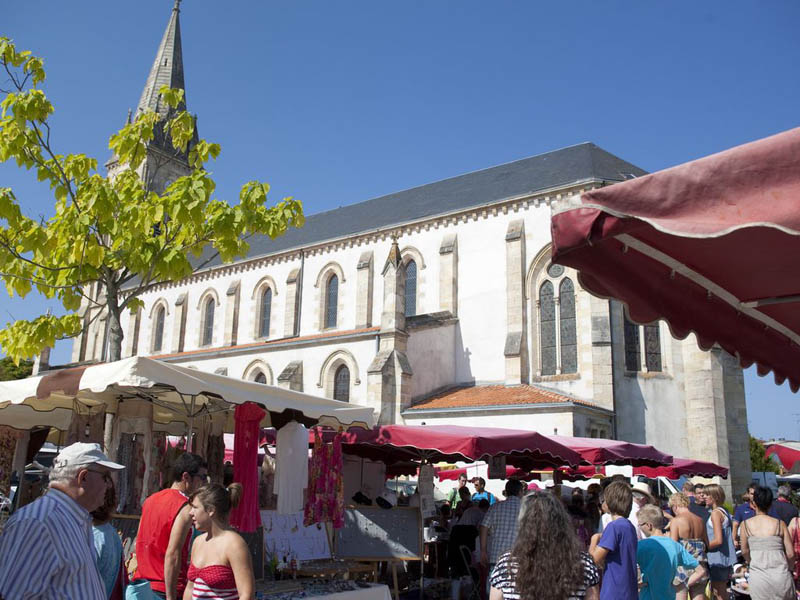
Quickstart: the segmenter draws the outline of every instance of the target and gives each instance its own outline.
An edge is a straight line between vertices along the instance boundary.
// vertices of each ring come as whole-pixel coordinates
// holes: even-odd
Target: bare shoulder
[[[236,552],[249,552],[247,544],[242,536],[234,530],[229,530],[224,533],[224,542],[229,551]]]

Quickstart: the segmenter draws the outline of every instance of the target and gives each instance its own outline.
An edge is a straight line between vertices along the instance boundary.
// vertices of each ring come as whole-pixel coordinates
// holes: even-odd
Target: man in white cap
[[[632,487],[633,497],[632,507],[628,518],[635,527],[638,539],[642,541],[645,537],[639,526],[638,519],[638,512],[641,507],[647,504],[655,504],[652,495],[650,487],[645,481],[639,481],[634,483]]]
[[[103,503],[111,471],[123,469],[123,465],[109,461],[98,444],[77,442],[63,449],[55,459],[49,475],[49,488],[45,495],[15,512],[7,522],[0,536],[0,600],[105,600],[105,590],[96,566],[90,513]]]

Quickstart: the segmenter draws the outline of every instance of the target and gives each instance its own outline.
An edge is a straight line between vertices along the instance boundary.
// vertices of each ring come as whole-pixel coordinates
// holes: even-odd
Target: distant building
[[[544,433],[621,439],[651,444],[676,456],[708,460],[730,467],[732,487],[737,493],[751,481],[743,374],[735,359],[720,350],[701,351],[692,337],[682,342],[671,337],[666,323],[631,324],[619,303],[596,298],[583,290],[574,271],[550,263],[550,205],[554,200],[645,174],[643,170],[588,142],[310,216],[303,227],[275,240],[253,239],[249,258],[232,264],[211,263],[180,283],[160,285],[142,297],[146,307],[124,325],[124,356],[143,355],[197,368],[372,406],[383,423],[439,423],[530,428]],[[137,109],[159,109],[156,91],[163,85],[184,88],[179,11],[175,6]],[[159,188],[189,171],[188,163],[158,135],[142,168],[156,174]],[[97,319],[88,333],[74,342],[73,362],[97,360],[101,355],[104,320]],[[110,177],[126,166],[109,161]]]

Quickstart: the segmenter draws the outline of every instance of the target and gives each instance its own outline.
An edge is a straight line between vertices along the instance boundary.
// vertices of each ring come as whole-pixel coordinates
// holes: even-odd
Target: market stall
[[[727,478],[729,470],[726,468],[711,462],[690,459],[674,458],[672,464],[658,467],[648,467],[644,466],[634,467],[633,472],[636,475],[641,475],[651,478],[655,478],[662,476],[675,481],[681,477],[690,477],[697,476],[709,478],[717,476],[723,478]]]
[[[551,438],[580,454],[581,458],[592,465],[614,465],[655,466],[668,465],[672,463],[673,457],[658,450],[652,446],[627,442],[618,440],[611,440],[600,438],[573,437],[554,435]]]

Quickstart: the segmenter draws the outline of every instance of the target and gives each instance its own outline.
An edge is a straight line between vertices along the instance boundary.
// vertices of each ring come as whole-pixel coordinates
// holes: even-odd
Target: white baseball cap
[[[102,451],[100,445],[96,443],[91,443],[77,442],[64,448],[56,457],[54,461],[54,468],[61,468],[67,466],[75,466],[95,464],[114,470],[121,470],[126,466],[110,461]]]

